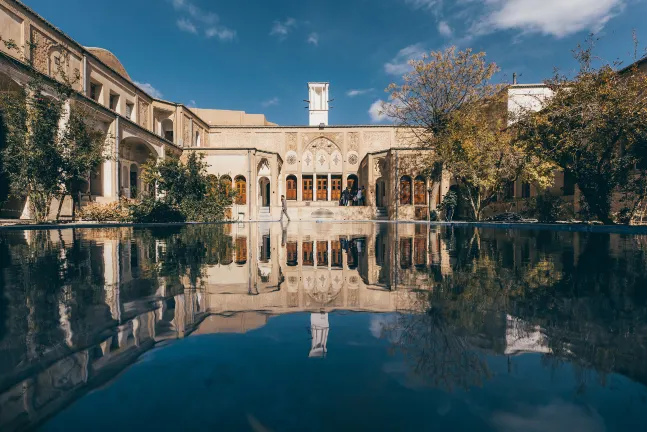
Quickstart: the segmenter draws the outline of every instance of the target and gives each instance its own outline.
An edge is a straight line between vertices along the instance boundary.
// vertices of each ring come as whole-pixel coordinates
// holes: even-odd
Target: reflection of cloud
[[[549,405],[537,407],[523,407],[515,413],[505,412],[498,412],[493,414],[492,421],[500,431],[517,431],[532,432],[537,431],[566,432],[581,431],[594,432],[606,430],[603,420],[597,412],[563,401],[555,401]]]
[[[386,336],[390,342],[394,342],[397,337],[399,337],[399,333],[394,329],[396,322],[396,315],[374,315],[371,319],[369,329],[372,335],[376,338],[380,339]]]

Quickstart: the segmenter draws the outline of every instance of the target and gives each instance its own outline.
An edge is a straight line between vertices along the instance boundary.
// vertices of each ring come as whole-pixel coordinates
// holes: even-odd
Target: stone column
[[[331,201],[331,173],[328,173],[327,184],[327,201]]]
[[[317,200],[317,174],[315,173],[313,173],[313,201],[316,202]]]
[[[302,203],[303,199],[303,176],[301,173],[297,173],[299,174],[296,174],[297,180],[297,201]]]

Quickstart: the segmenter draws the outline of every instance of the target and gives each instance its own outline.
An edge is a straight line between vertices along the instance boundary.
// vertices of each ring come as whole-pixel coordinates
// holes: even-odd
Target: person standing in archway
[[[281,200],[282,210],[280,218],[280,222],[282,222],[283,218],[283,216],[284,214],[287,218],[289,223],[291,220],[287,211],[287,201],[284,195],[281,195]]]

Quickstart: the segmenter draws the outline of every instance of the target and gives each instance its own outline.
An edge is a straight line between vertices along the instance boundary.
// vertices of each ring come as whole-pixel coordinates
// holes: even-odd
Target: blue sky
[[[265,114],[269,120],[284,125],[307,125],[306,97],[308,81],[330,81],[334,108],[330,114],[330,124],[366,124],[383,121],[371,108],[376,101],[387,98],[384,89],[390,82],[399,80],[406,69],[406,60],[425,51],[439,50],[451,45],[488,52],[488,60],[496,62],[503,69],[496,79],[508,82],[515,71],[521,83],[541,82],[557,67],[568,70],[574,67],[570,51],[593,30],[601,37],[597,52],[604,59],[630,61],[633,50],[631,29],[636,29],[642,47],[647,46],[647,27],[643,25],[647,10],[647,0],[270,0],[121,0],[101,1],[75,0],[24,0],[26,4],[83,45],[101,47],[111,51],[121,60],[132,79],[166,99],[202,108],[232,109]]]

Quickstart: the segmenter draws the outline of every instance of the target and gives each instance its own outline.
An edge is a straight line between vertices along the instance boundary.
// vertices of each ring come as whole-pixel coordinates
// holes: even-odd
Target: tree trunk
[[[59,198],[59,204],[57,212],[56,219],[57,222],[60,221],[60,217],[64,201],[66,194],[62,194]]]

